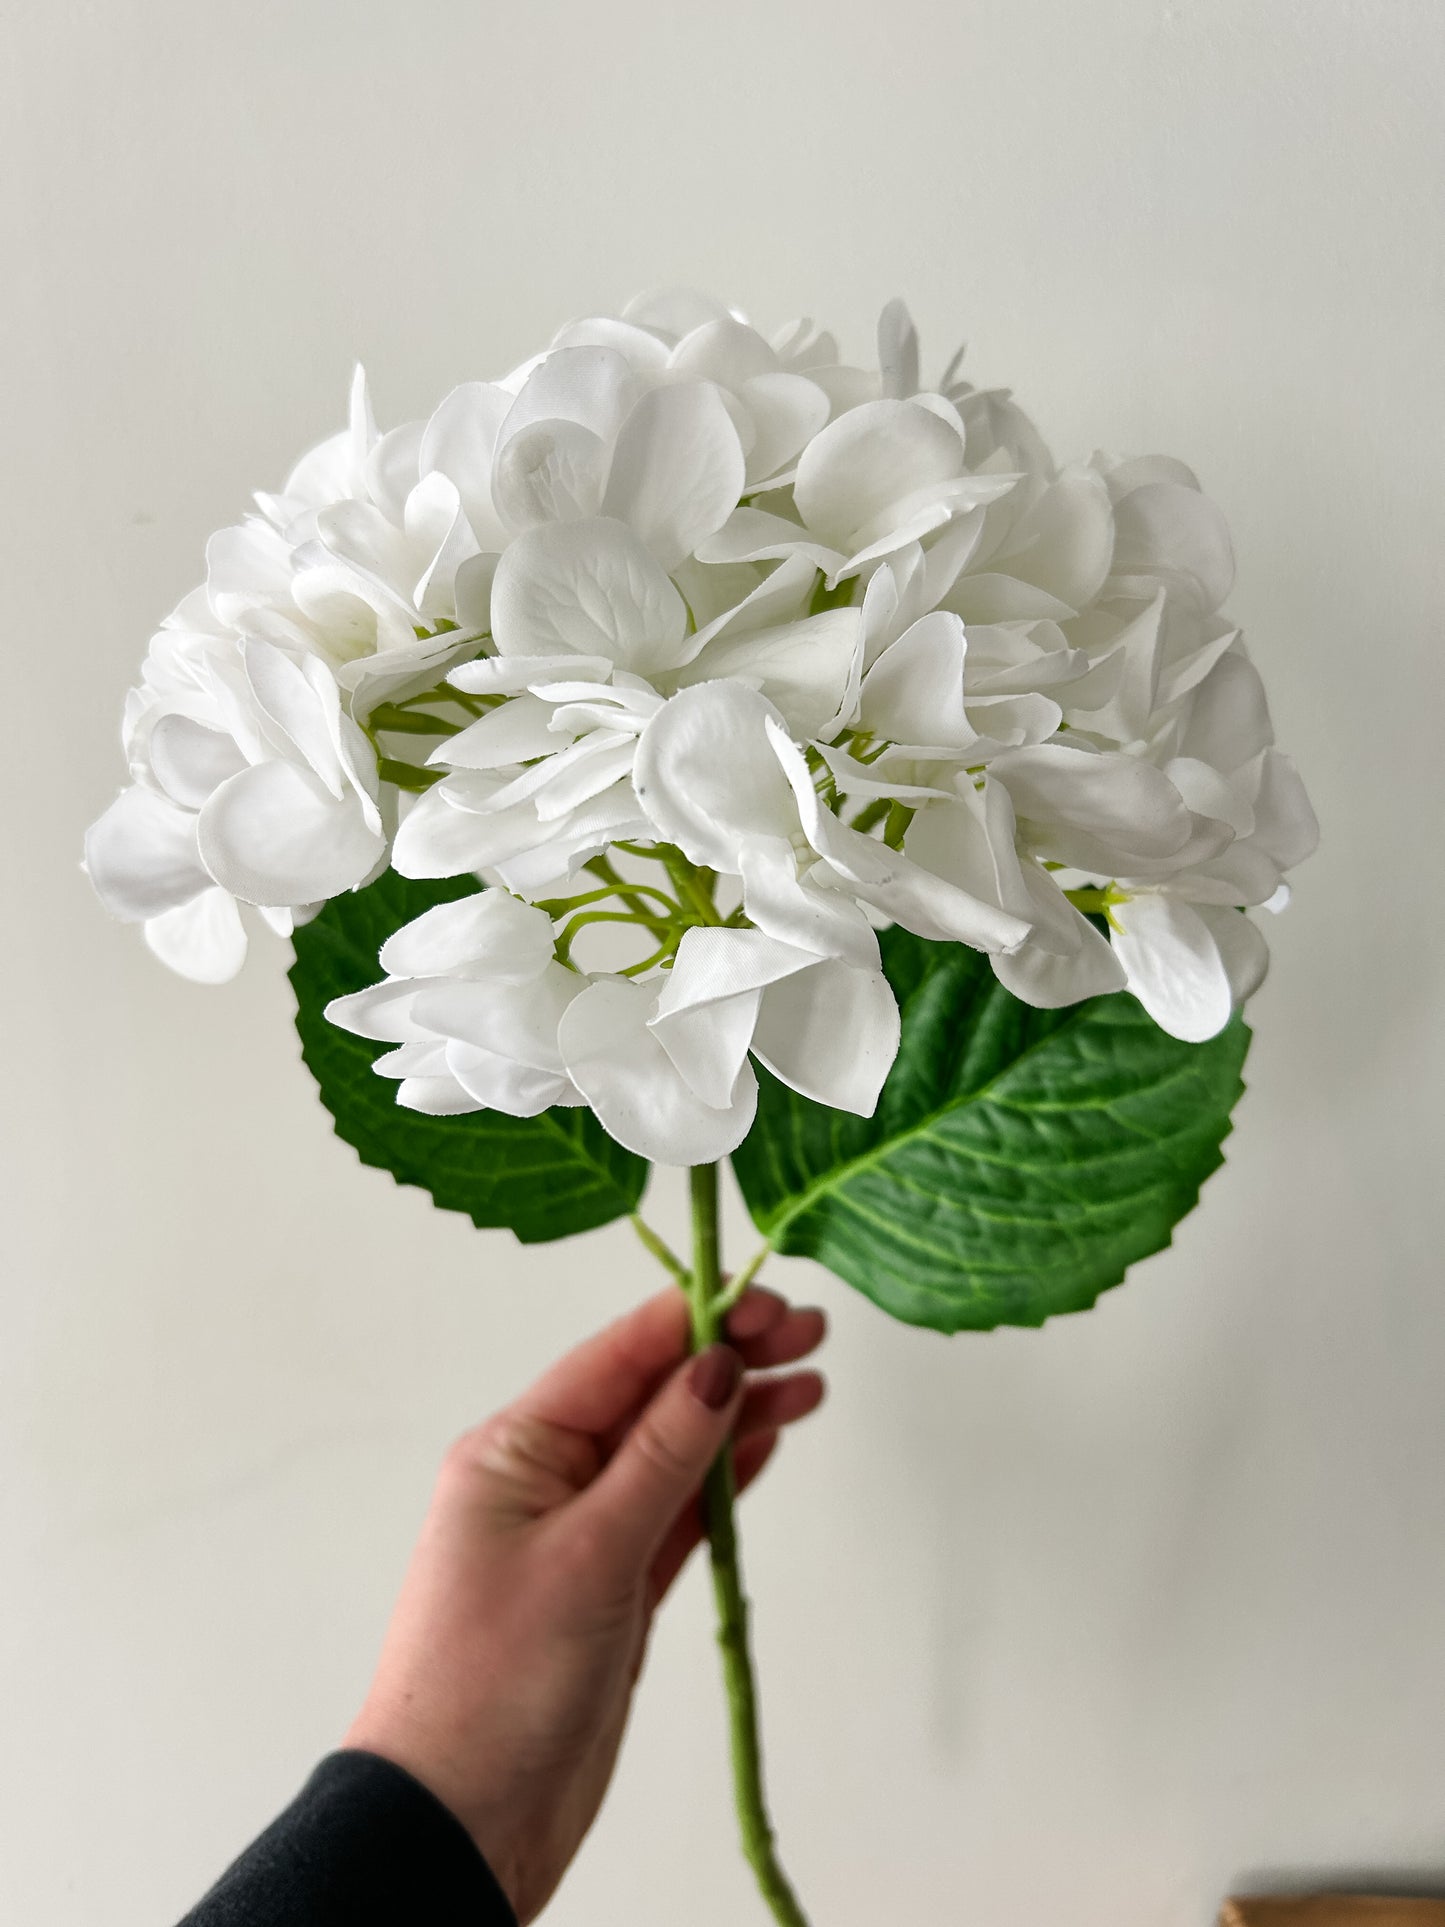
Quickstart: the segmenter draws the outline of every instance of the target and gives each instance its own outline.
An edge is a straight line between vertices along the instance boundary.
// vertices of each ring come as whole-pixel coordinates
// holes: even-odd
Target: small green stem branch
[[[743,1587],[734,1512],[735,1488],[730,1450],[725,1450],[708,1473],[703,1496],[718,1622],[718,1638],[728,1702],[734,1786],[743,1849],[774,1918],[783,1927],[808,1927],[805,1917],[777,1857],[764,1792],[756,1692],[749,1642],[748,1604]],[[705,1165],[690,1170],[693,1229],[693,1263],[688,1288],[694,1350],[701,1350],[718,1339],[730,1294],[723,1286],[720,1251],[717,1165]],[[745,1282],[761,1261],[761,1253],[741,1276]]]
[[[725,1316],[742,1297],[773,1250],[771,1243],[765,1242],[754,1254],[741,1271],[729,1279],[716,1301],[716,1308],[720,1318]]]
[[[659,1235],[638,1213],[632,1213],[631,1222],[638,1238],[644,1246],[671,1274],[685,1293],[690,1292],[691,1274],[688,1268]]]
[[[640,922],[660,941],[668,935],[669,928],[680,908],[662,892],[650,886],[632,884],[621,876],[607,858],[599,856],[585,865],[589,871],[598,877],[636,913]],[[646,901],[650,899],[663,907],[660,913]]]

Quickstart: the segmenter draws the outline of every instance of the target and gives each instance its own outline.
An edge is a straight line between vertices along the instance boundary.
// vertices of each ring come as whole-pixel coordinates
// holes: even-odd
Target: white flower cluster
[[[831,337],[802,322],[769,339],[723,306],[672,293],[564,329],[547,352],[501,381],[458,387],[428,421],[378,434],[358,375],[347,430],[309,454],[257,515],[211,539],[206,581],[161,627],[125,716],[132,782],[89,833],[86,862],[99,894],[174,968],[203,982],[228,979],[244,960],[243,903],[282,933],[387,866],[416,879],[477,874],[490,888],[427,911],[381,949],[386,981],[331,1006],[335,1022],[397,1047],[377,1061],[405,1104],[434,1113],[588,1103],[620,1142],[668,1164],[712,1161],[746,1135],[757,1096],[751,1056],[818,1101],[867,1115],[897,1050],[898,1013],[879,963],[878,926],[976,946],[1019,999],[1051,1008],[1127,986],[1176,1037],[1207,1039],[1264,977],[1266,943],[1246,908],[1282,905],[1284,873],[1313,849],[1317,828],[1299,779],[1273,742],[1264,688],[1223,605],[1234,570],[1225,524],[1187,467],[1163,456],[1059,467],[1009,395],[945,376],[921,388],[916,335],[901,303],[883,312],[877,372],[842,365]]]

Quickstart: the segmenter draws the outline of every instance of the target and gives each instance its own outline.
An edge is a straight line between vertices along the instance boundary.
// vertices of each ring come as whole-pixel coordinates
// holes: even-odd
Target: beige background
[[[906,292],[935,367],[967,332],[976,376],[1013,383],[1061,452],[1171,450],[1196,463],[1238,531],[1237,598],[1327,836],[1283,921],[1231,1160],[1175,1243],[1095,1313],[1043,1331],[947,1341],[899,1327],[803,1263],[775,1273],[833,1313],[832,1405],[771,1476],[746,1521],[778,1819],[818,1927],[966,1920],[981,1927],[1205,1927],[1223,1890],[1307,1873],[1445,1880],[1445,1141],[1441,1127],[1440,652],[1445,19],[1433,0],[928,0],[488,5],[485,0],[63,0],[8,9],[0,83],[6,852],[4,1180],[0,1390],[0,1918],[19,1927],[162,1927],[286,1798],[354,1708],[439,1448],[578,1333],[652,1286],[626,1231],[526,1252],[399,1193],[333,1139],[296,1056],[279,945],[227,992],[175,982],[95,906],[77,869],[80,832],[120,780],[116,717],[151,625],[198,576],[203,539],[340,417],[351,358],[367,360],[386,421],[424,411],[456,380],[509,366],[562,320],[666,279],[708,284],[770,323],[816,311],[863,353],[878,304]],[[734,1853],[704,1591],[694,1574],[661,1630],[616,1791],[548,1920],[723,1927],[762,1919]],[[654,1214],[677,1225],[675,1184],[661,1183]]]

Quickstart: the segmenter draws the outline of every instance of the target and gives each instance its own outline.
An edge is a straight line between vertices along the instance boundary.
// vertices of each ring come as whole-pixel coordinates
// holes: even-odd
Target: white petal
[[[1257,925],[1241,910],[1202,904],[1195,907],[1214,940],[1229,981],[1234,1006],[1242,1005],[1265,982],[1270,960],[1267,941]]]
[[[782,979],[817,966],[818,957],[755,930],[695,928],[684,934],[673,967],[657,992],[656,1011],[649,1025],[693,1089],[709,1103],[720,1107],[730,1101],[752,1037],[762,991]]]
[[[689,640],[690,660],[721,636],[751,635],[805,618],[816,582],[816,569],[801,555],[791,554],[767,574],[756,564],[701,564],[694,559],[678,572],[681,587],[700,626]]]
[[[842,565],[829,571],[827,585],[832,589],[843,576],[861,573],[866,566],[940,530],[956,518],[968,519],[977,509],[1011,490],[1017,484],[1017,476],[967,475],[951,482],[932,485],[893,505],[855,533],[858,546]]]
[[[778,838],[750,838],[742,848],[737,865],[743,882],[745,911],[757,928],[783,943],[817,956],[836,956],[864,969],[878,967],[878,939],[862,908],[845,887],[822,887],[810,877],[801,879],[790,843]],[[838,879],[820,863],[816,871],[836,883]]]
[[[201,857],[214,879],[243,902],[278,905],[324,900],[363,882],[385,852],[386,839],[367,825],[360,803],[353,795],[338,803],[312,772],[278,760],[247,769],[220,786],[199,815],[198,838]]]
[[[777,371],[778,358],[766,339],[750,326],[730,315],[705,322],[686,333],[669,356],[669,366],[674,375],[711,381],[738,391],[748,379]]]
[[[1148,482],[1167,481],[1179,483],[1197,491],[1201,486],[1197,474],[1177,458],[1156,454],[1101,465],[1112,496],[1120,498],[1136,487]]]
[[[417,554],[404,530],[371,501],[343,501],[316,512],[315,531],[322,546],[334,556],[384,584],[394,592],[409,595],[416,575]],[[431,478],[432,485],[452,492],[455,505],[455,489],[442,477]]]
[[[685,604],[657,562],[634,532],[614,519],[598,519],[543,525],[522,535],[506,549],[498,565],[492,593],[493,629],[499,651],[509,656],[546,657],[567,653],[605,658],[607,662],[643,675],[680,660],[687,622]]]
[[[947,605],[971,625],[1035,619],[1068,620],[1074,613],[1074,608],[1041,589],[1014,576],[992,571],[963,574],[947,594]]]
[[[850,885],[857,896],[918,935],[935,940],[957,940],[983,950],[1007,949],[1019,943],[1027,932],[1027,923],[922,867],[906,855],[846,825],[820,804],[804,759],[773,722],[767,725],[776,753],[791,782],[805,834],[813,848]]]
[[[1160,589],[1131,621],[1116,635],[1087,677],[1068,691],[1071,706],[1086,710],[1083,727],[1103,737],[1126,743],[1147,738],[1157,702],[1164,635],[1165,593]]]
[[[207,593],[212,609],[223,624],[261,600],[285,601],[293,582],[292,545],[277,531],[253,517],[242,524],[216,531],[206,543]]]
[[[488,811],[479,793],[474,808],[459,800],[451,786],[468,780],[485,785],[488,774],[467,772],[424,793],[402,820],[394,841],[391,860],[400,875],[411,878],[440,878],[481,870],[511,859],[547,839],[547,827],[539,822],[534,805],[527,799],[507,809]]]
[[[968,759],[971,764],[986,762],[1001,750],[1042,744],[1055,735],[1062,720],[1061,706],[1051,698],[1036,692],[1025,694],[974,697],[969,704],[970,720],[979,732],[968,749]]]
[[[321,902],[307,905],[263,906],[253,906],[262,923],[275,935],[284,940],[289,940],[297,930],[312,921],[324,906]]]
[[[433,557],[411,588],[417,611],[428,623],[459,622],[466,627],[466,613],[459,614],[457,579],[462,569],[471,563],[491,563],[491,558],[479,555],[471,524],[461,512],[456,489],[443,475],[423,477],[407,498],[407,531],[423,554]],[[428,525],[423,535],[412,532],[412,510],[422,514]],[[426,496],[435,502],[435,518],[426,506]],[[470,575],[467,587],[462,589],[462,604],[470,594]]]
[[[990,566],[1032,584],[1076,611],[1086,608],[1098,594],[1109,574],[1114,550],[1114,517],[1107,488],[1096,472],[1086,469],[1068,472],[1048,487],[1015,524],[1004,547],[990,559]]]
[[[840,961],[825,960],[766,989],[753,1039],[753,1053],[786,1084],[818,1102],[863,1116],[871,1116],[898,1049],[901,1019],[893,992],[882,972],[858,970]]]
[[[1163,1029],[1183,1041],[1201,1042],[1217,1034],[1229,1021],[1234,1001],[1229,976],[1211,928],[1193,906],[1170,897],[1152,893],[1134,897],[1114,911],[1119,928],[1113,943],[1127,974],[1129,988]]]
[[[642,808],[663,839],[677,843],[693,861],[736,874],[741,843],[753,836],[790,837],[799,822],[790,787],[769,741],[767,723],[782,724],[777,712],[762,696],[738,682],[709,682],[679,692],[650,720],[639,739],[632,779]]]
[[[608,468],[608,448],[601,438],[585,427],[571,421],[544,421],[531,424],[506,439],[498,451],[492,478],[492,492],[499,513],[511,529],[526,529],[541,523],[575,520],[595,516],[600,509]]]
[[[1158,701],[1161,707],[1178,701],[1198,687],[1218,662],[1239,640],[1239,630],[1216,618],[1218,633],[1211,636],[1206,633],[1211,623],[1194,621],[1190,625],[1197,637],[1203,631],[1205,639],[1179,653],[1169,652],[1167,659],[1160,658],[1158,681]]]
[[[1290,758],[1272,748],[1263,754],[1259,784],[1253,799],[1254,840],[1284,871],[1292,868],[1312,854],[1319,842],[1319,825],[1300,778]]]
[[[1198,904],[1266,906],[1281,888],[1279,865],[1263,850],[1255,847],[1253,838],[1235,842],[1223,851],[1179,869],[1143,880],[1163,883],[1170,894]]]
[[[1178,790],[1190,810],[1226,823],[1237,837],[1248,837],[1254,829],[1254,813],[1245,785],[1227,779],[1211,766],[1189,757],[1175,757],[1165,764],[1164,772]]]
[[[638,402],[618,435],[604,502],[605,512],[629,523],[666,570],[677,566],[707,537],[719,530],[738,503],[745,482],[744,459],[736,431],[717,390],[710,383],[686,383],[653,389]]]
[[[462,769],[495,770],[554,753],[568,744],[568,733],[553,731],[554,705],[523,692],[498,706],[447,740],[427,758],[430,765]]]
[[[761,992],[754,990],[654,1019],[650,1028],[691,1090],[707,1105],[723,1110],[733,1101],[755,1028]]]
[[[560,347],[548,353],[526,379],[504,424],[498,443],[501,449],[524,428],[543,422],[577,424],[606,445],[613,442],[639,395],[640,383],[626,356],[606,345]]]
[[[577,1100],[569,1079],[563,1074],[538,1069],[471,1045],[452,1041],[446,1048],[447,1068],[459,1086],[477,1106],[517,1117],[534,1117],[557,1104]]]
[[[502,890],[488,889],[433,907],[400,928],[382,946],[379,958],[382,967],[395,978],[427,978],[448,975],[485,978],[498,984],[522,984],[541,975],[553,960],[552,924],[543,912],[519,901]]]
[[[144,940],[155,955],[174,972],[197,983],[218,984],[233,980],[244,962],[247,948],[247,936],[236,903],[224,890],[212,888],[144,923]]]
[[[407,1041],[374,1059],[372,1069],[375,1074],[393,1078],[411,1078],[445,1079],[449,1077],[445,1040],[430,1035],[417,1040]]]
[[[247,678],[259,707],[284,734],[284,738],[334,798],[340,799],[343,789],[342,774],[335,739],[325,714],[325,694],[320,694],[303,668],[275,646],[247,640],[242,644]],[[332,684],[332,699],[339,712],[339,698]],[[325,666],[314,660],[316,669],[326,676]]]
[[[848,797],[873,799],[883,797],[917,805],[939,797],[952,798],[955,769],[939,759],[943,753],[890,747],[868,764],[863,763],[835,745],[819,744],[818,749],[833,775],[838,791]]]
[[[476,649],[476,640],[465,637],[459,640],[450,635],[418,641],[414,651],[389,651],[381,657],[361,657],[339,665],[334,675],[340,690],[346,692],[347,706],[353,716],[363,717],[384,700],[401,700],[429,689],[441,681],[452,667]]]
[[[1015,952],[994,956],[991,964],[1000,983],[1022,1001],[1036,1008],[1061,1008],[1091,997],[1111,993],[1126,987],[1126,971],[1110,942],[1063,894],[1051,876],[1031,861],[1021,865],[1021,878],[1030,897],[1035,925],[1028,938]]]
[[[670,1016],[762,989],[819,961],[817,955],[777,940],[757,930],[699,927],[688,930],[679,944],[676,961],[659,989],[653,1029],[660,1032]]]
[[[405,1108],[429,1115],[446,1116],[471,1113],[486,1107],[451,1075],[439,1076],[408,1076],[399,1084],[396,1096],[397,1103]]]
[[[470,557],[459,564],[453,585],[455,618],[464,630],[475,636],[491,630],[490,599],[498,556],[493,552],[485,552]]]
[[[672,579],[685,599],[697,626],[689,644],[694,650],[702,647],[720,628],[737,619],[737,610],[768,583],[772,573],[761,565],[749,563],[707,564],[692,556],[672,572]],[[816,573],[803,562],[794,571],[792,580],[796,590],[785,607],[780,605],[773,621],[803,614],[815,585]],[[765,627],[769,618],[763,617],[753,624],[743,617],[744,626]]]
[[[536,792],[537,815],[544,824],[558,821],[610,790],[631,773],[635,756],[636,738],[599,728],[577,745],[581,754],[564,769],[560,755],[550,760],[556,776]]]
[[[739,396],[753,423],[754,440],[747,454],[746,485],[749,489],[765,484],[796,459],[800,451],[827,422],[830,411],[829,399],[816,383],[799,375],[778,372],[757,375],[743,384]]]
[[[572,970],[549,960],[547,968],[530,982],[508,985],[482,981],[457,981],[429,985],[420,992],[413,1010],[417,1023],[435,1033],[539,1071],[561,1076],[563,1067],[558,1045],[558,1027],[564,1012],[585,986],[585,980]]]
[[[291,586],[292,601],[314,630],[322,633],[331,659],[351,655],[396,650],[410,656],[419,647],[414,627],[416,612],[409,599],[351,563],[333,560],[318,542],[297,551],[297,567]],[[247,627],[257,631],[254,615],[238,619]],[[259,631],[270,641],[289,641],[287,637]]]
[[[605,680],[612,671],[611,659],[602,656],[588,657],[569,652],[550,656],[496,656],[482,657],[460,665],[446,679],[459,690],[482,694],[517,694],[542,682],[581,676]]]
[[[686,684],[715,679],[736,679],[762,692],[777,708],[796,737],[807,740],[828,729],[844,704],[862,644],[862,611],[855,608],[839,608],[771,629],[735,636],[725,631],[685,668],[676,679]]]
[[[1198,490],[1174,481],[1153,481],[1131,490],[1118,501],[1115,510],[1116,535],[1113,567],[1116,574],[1159,573],[1188,580],[1206,611],[1217,609],[1229,594],[1234,578],[1234,558],[1228,528],[1218,507]]]
[[[513,856],[496,860],[496,873],[508,888],[532,897],[572,877],[581,865],[604,851],[614,841],[651,835],[650,826],[639,810],[630,783],[623,780],[555,823],[543,823],[544,838]]]
[[[810,443],[799,462],[793,497],[809,531],[847,555],[860,545],[859,534],[873,524],[888,522],[899,504],[922,492],[961,477],[963,446],[956,431],[919,401],[882,400],[861,405],[835,420]]]
[[[553,351],[576,347],[601,347],[613,349],[623,357],[634,371],[645,374],[660,373],[668,363],[668,350],[665,343],[648,330],[611,317],[589,317],[565,325],[554,338]]]
[[[127,921],[142,921],[158,917],[195,897],[212,883],[197,850],[196,815],[151,791],[132,786],[123,792],[86,833],[84,863],[94,888],[108,911]]]
[[[338,1027],[368,1039],[402,1045],[428,1041],[430,1035],[412,1020],[411,1012],[417,993],[416,985],[408,981],[388,979],[330,1001],[325,1007],[323,1015]]]
[[[748,1065],[740,1070],[733,1102],[725,1109],[706,1104],[694,1093],[647,1024],[655,1006],[649,990],[623,978],[600,978],[570,1004],[560,1025],[559,1040],[568,1071],[607,1131],[625,1147],[655,1162],[672,1166],[712,1163],[734,1150],[749,1130],[756,1107],[756,1081]]]
[[[1021,865],[1015,847],[1015,818],[1007,791],[999,784],[988,781],[980,792],[965,778],[954,795],[920,808],[905,832],[904,853],[913,861],[980,900],[995,905],[1027,923],[1034,923],[1037,912],[1028,874],[1038,869],[1031,861]]]
[[[992,955],[990,962],[1001,985],[1022,1002],[1036,1008],[1053,1009],[1066,1007],[1095,996],[1112,993],[1125,987],[1126,975],[1107,941],[1086,922],[1077,950],[1063,957],[1028,940],[1014,952]]]
[[[887,302],[880,314],[877,331],[878,356],[884,397],[905,399],[916,395],[919,387],[919,343],[916,329],[905,303],[898,297]]]
[[[1194,693],[1179,751],[1227,773],[1237,770],[1274,743],[1265,691],[1258,672],[1240,650],[1234,649],[1223,655]]]
[[[712,566],[800,555],[830,576],[848,560],[845,552],[809,536],[809,532],[780,516],[748,506],[737,507],[718,532],[697,545],[697,559]]]
[[[463,509],[482,548],[500,547],[504,534],[492,502],[490,481],[494,452],[503,420],[513,404],[513,397],[496,385],[472,381],[453,390],[434,412],[422,437],[418,462],[421,475],[439,470],[456,486]]]
[[[245,760],[230,734],[207,727],[174,711],[160,716],[151,730],[146,749],[155,778],[170,797],[188,809],[198,810],[218,785],[245,766]]]
[[[859,712],[865,727],[896,743],[968,748],[977,736],[965,711],[964,684],[967,644],[963,622],[956,616],[937,610],[916,622],[881,654],[862,681]]]
[[[1157,768],[1135,757],[1112,753],[1096,754],[1059,745],[1047,744],[1003,753],[991,763],[992,774],[1007,786],[1027,839],[1043,857],[1069,863],[1091,874],[1128,875],[1143,861],[1170,857],[1182,850],[1190,838],[1193,820],[1177,790]]]
[[[849,881],[858,896],[913,933],[934,941],[957,941],[988,952],[1013,948],[1027,935],[1028,924],[926,869],[878,841],[830,821],[825,835],[820,836],[830,863]]]
[[[731,318],[725,305],[700,291],[683,286],[649,291],[632,298],[623,310],[623,320],[660,332],[679,340],[707,323]]]

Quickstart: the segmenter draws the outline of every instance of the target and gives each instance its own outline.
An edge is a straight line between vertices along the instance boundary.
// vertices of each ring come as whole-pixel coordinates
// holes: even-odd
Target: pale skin
[[[687,1308],[675,1288],[660,1294],[567,1354],[513,1403],[458,1439],[446,1455],[366,1700],[343,1744],[383,1756],[413,1774],[458,1816],[490,1865],[524,1927],[545,1907],[597,1813],[613,1771],[654,1612],[704,1533],[697,1496],[709,1464],[731,1438],[740,1488],[757,1478],[786,1427],[817,1409],[825,1387],[816,1370],[788,1370],[812,1354],[825,1336],[824,1315],[753,1286],[726,1318],[727,1343],[689,1360]]]

